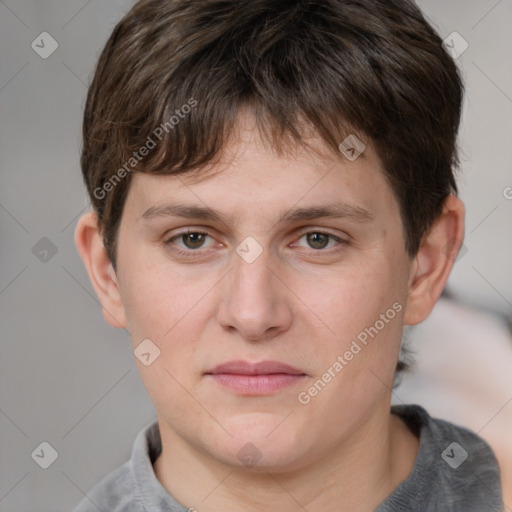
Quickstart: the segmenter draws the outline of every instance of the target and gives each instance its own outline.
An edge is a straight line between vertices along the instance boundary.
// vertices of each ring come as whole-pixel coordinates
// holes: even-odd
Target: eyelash
[[[328,243],[332,240],[336,241],[338,245],[337,247],[339,251],[340,246],[349,245],[348,241],[340,238],[328,232],[317,230],[309,230],[300,233],[297,239],[297,241],[309,234],[318,234],[325,235],[329,237]],[[192,234],[197,234],[209,236],[210,238],[215,239],[212,235],[206,231],[194,230],[187,230],[175,234],[163,242],[166,247],[173,245],[173,241],[176,240],[185,235]],[[171,252],[183,256],[201,256],[209,249],[182,249],[177,247],[173,247]],[[325,249],[314,249],[310,248],[311,253],[319,255],[322,253],[330,253],[332,248],[333,247]]]
[[[195,234],[206,235],[212,238],[214,238],[211,234],[205,231],[193,230],[187,230],[176,234],[164,241],[164,246],[168,247],[172,245],[173,240],[179,239],[179,238],[189,234]],[[174,246],[171,250],[178,255],[187,256],[195,255],[199,257],[201,255],[208,250],[205,249],[199,249],[195,250],[191,249],[185,250]]]

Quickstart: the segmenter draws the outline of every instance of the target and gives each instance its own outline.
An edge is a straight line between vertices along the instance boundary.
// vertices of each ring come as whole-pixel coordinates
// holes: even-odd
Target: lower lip
[[[208,374],[216,382],[222,386],[233,390],[241,394],[248,395],[262,395],[269,394],[294,384],[303,379],[304,375],[278,374],[258,375],[224,374]]]

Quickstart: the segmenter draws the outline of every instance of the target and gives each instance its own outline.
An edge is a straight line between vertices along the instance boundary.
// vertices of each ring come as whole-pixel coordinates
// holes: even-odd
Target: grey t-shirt
[[[503,508],[499,471],[495,457],[488,445],[477,435],[466,429],[438,419],[432,419],[423,408],[415,405],[393,407],[392,412],[400,416],[420,440],[420,447],[411,475],[391,493],[391,494],[374,512],[501,512]],[[195,504],[181,505],[165,490],[156,477],[152,465],[162,450],[157,422],[148,426],[139,433],[134,443],[131,459],[108,475],[87,494],[73,512],[186,512]]]

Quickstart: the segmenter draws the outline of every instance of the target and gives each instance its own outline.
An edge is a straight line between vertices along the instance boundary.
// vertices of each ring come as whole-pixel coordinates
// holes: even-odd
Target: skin
[[[460,200],[451,195],[414,259],[407,256],[398,205],[380,170],[380,160],[370,144],[354,162],[328,152],[320,140],[310,139],[317,152],[299,149],[278,155],[262,142],[250,116],[240,116],[236,137],[227,143],[221,159],[199,180],[196,175],[168,176],[134,175],[125,205],[118,238],[117,273],[105,253],[94,212],[81,217],[74,238],[110,325],[129,328],[134,348],[147,337],[160,349],[160,355],[149,367],[136,360],[143,382],[157,410],[163,450],[154,467],[158,480],[182,504],[200,511],[243,510],[258,512],[271,508],[285,511],[371,511],[380,504],[411,472],[420,443],[397,416],[389,414],[392,383],[404,324],[417,324],[429,314],[445,285],[455,258],[444,249],[452,239],[463,240],[464,208]],[[250,361],[277,360],[294,366],[306,374],[297,383],[265,396],[243,396],[220,386],[204,373],[219,363],[237,359]],[[373,325],[396,302],[403,308],[307,405],[298,402],[298,393],[309,389],[348,348],[360,332]],[[291,222],[278,220],[285,210],[342,202],[367,210],[373,219],[321,218]],[[172,203],[212,208],[224,217],[222,221],[166,216],[142,219],[145,210]],[[256,240],[263,251],[253,263],[246,263],[235,250],[248,235]],[[262,456],[251,468],[236,456],[238,451],[250,441]],[[179,234],[186,230],[209,233],[200,249]],[[311,238],[305,233],[325,233],[334,236]],[[189,252],[178,256],[178,248]]]

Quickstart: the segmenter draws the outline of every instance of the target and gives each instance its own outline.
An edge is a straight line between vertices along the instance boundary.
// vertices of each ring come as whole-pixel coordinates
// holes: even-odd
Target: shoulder
[[[145,511],[158,512],[187,512],[187,510],[170,495],[159,482],[154,472],[153,463],[161,453],[161,440],[158,423],[156,422],[148,425],[139,432],[134,442],[130,460],[109,474],[87,493],[73,512],[140,512]]]
[[[500,474],[496,458],[487,443],[475,433],[465,428],[440,419],[433,418],[421,407],[413,405],[393,407],[392,411],[399,416],[420,439],[420,447],[416,461],[410,476],[395,490],[378,511],[415,509],[424,511],[469,512],[485,510],[491,512],[499,512],[502,508]]]
[[[107,475],[88,492],[72,512],[99,512],[139,512],[144,509],[144,501],[146,494],[152,495],[163,491],[159,486],[152,468],[152,461],[158,454],[161,448],[158,424],[152,423],[143,428],[136,437],[133,446],[130,460],[125,463]],[[164,510],[164,508],[154,507],[154,510]]]
[[[420,434],[421,447],[428,448],[429,453],[425,453],[421,455],[428,455],[428,459],[436,464],[449,480],[472,476],[469,480],[474,480],[473,470],[478,467],[479,478],[487,474],[499,482],[499,471],[497,461],[494,454],[489,446],[480,436],[468,429],[438,418],[432,418],[421,406],[409,406],[404,408],[411,417],[416,419]]]
[[[130,470],[130,463],[127,462],[106,476],[89,491],[73,511],[74,512],[99,512],[97,510],[113,512],[132,512],[136,503],[136,497],[133,492],[134,486]]]

